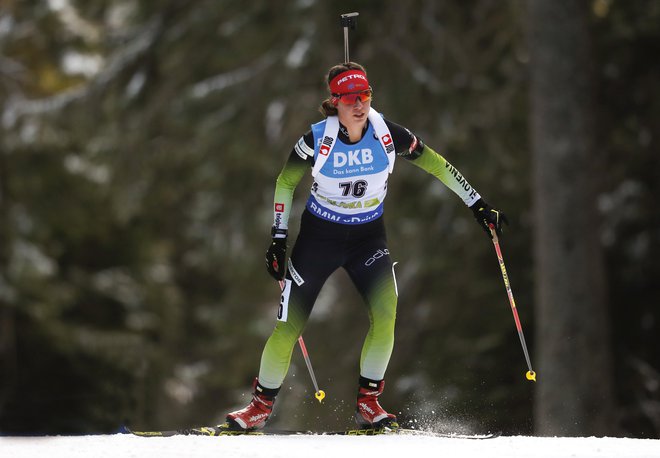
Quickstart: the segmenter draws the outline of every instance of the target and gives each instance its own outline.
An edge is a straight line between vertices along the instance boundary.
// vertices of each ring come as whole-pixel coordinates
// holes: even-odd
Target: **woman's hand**
[[[509,224],[505,214],[493,208],[480,198],[470,208],[473,213],[475,218],[479,224],[489,236],[491,239],[492,236],[490,228],[491,224],[494,228],[498,236],[502,236],[502,224]]]

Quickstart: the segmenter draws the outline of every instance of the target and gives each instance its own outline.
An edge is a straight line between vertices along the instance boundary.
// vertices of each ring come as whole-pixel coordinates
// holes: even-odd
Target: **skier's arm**
[[[311,132],[307,132],[297,143],[292,150],[290,155],[279,175],[276,182],[274,201],[274,212],[273,235],[284,235],[288,229],[288,222],[295,189],[305,174],[310,168],[313,161],[314,149],[308,145],[313,145],[313,137]]]
[[[429,147],[425,145],[422,150],[421,154],[417,157],[411,160],[413,164],[423,169],[436,177],[461,198],[464,202],[472,211],[478,223],[491,238],[490,226],[493,226],[498,235],[501,235],[502,225],[504,223],[508,224],[506,216],[501,212],[495,209],[483,200],[479,194],[467,181],[458,170],[439,154],[434,151]]]
[[[295,189],[310,166],[312,161],[306,153],[308,149],[302,137],[291,153],[276,181],[274,201],[274,223],[271,230],[272,240],[265,257],[267,270],[272,277],[279,281],[283,279],[286,271],[285,263],[287,246],[288,222]],[[301,151],[301,143],[306,146]],[[311,156],[313,159],[313,149],[311,149]]]
[[[385,120],[392,135],[397,155],[406,159],[427,172],[433,175],[461,198],[468,207],[472,206],[480,197],[476,191],[458,171],[457,169],[450,164],[439,154],[426,145],[410,131],[404,127],[390,121]]]
[[[462,199],[469,208],[481,197],[477,191],[469,184],[463,175],[442,156],[426,145],[424,145],[420,155],[415,158],[411,158],[411,163],[419,167],[437,178]]]
[[[463,200],[472,211],[476,220],[486,233],[491,237],[490,226],[494,227],[498,235],[501,235],[502,224],[507,222],[506,216],[486,203],[479,194],[468,182],[463,175],[442,156],[426,145],[406,128],[386,120],[393,137],[397,154],[436,177]]]

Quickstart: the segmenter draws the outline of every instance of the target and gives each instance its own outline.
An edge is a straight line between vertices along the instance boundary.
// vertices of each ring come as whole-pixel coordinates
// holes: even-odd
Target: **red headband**
[[[370,88],[365,72],[358,70],[349,70],[344,72],[343,72],[333,78],[330,82],[330,92],[333,94],[342,94],[367,90]]]

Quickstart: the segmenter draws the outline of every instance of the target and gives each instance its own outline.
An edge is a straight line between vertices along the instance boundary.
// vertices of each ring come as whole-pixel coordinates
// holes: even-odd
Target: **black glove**
[[[268,272],[275,280],[280,281],[284,278],[286,267],[287,234],[286,230],[279,229],[275,231],[279,234],[284,234],[284,237],[273,237],[272,242],[268,249],[265,257],[266,261],[266,265]]]
[[[479,224],[492,239],[492,235],[490,229],[491,224],[493,226],[498,236],[502,236],[502,225],[503,223],[508,225],[508,221],[505,214],[493,208],[480,198],[470,208],[473,212],[475,218]]]

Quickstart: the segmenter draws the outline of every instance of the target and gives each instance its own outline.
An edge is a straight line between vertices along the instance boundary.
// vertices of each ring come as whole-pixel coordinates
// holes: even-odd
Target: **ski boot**
[[[397,422],[396,416],[384,410],[380,405],[377,398],[382,394],[384,387],[384,380],[374,381],[360,376],[359,385],[359,389],[357,399],[357,407],[355,417],[359,427],[364,429],[371,428],[380,429],[384,428],[391,429],[397,429],[399,426]]]
[[[258,378],[255,378],[253,385],[254,390],[250,404],[245,408],[228,414],[226,418],[227,424],[223,426],[227,429],[241,431],[239,430],[248,431],[257,430],[263,428],[272,412],[274,401],[280,389],[269,389],[262,386],[258,383]]]

